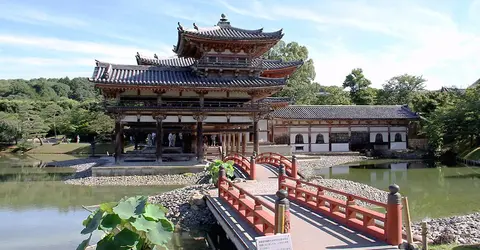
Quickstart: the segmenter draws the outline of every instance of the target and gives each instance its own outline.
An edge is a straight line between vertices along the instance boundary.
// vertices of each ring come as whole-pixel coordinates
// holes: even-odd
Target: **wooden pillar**
[[[238,134],[234,133],[232,135],[232,153],[236,153],[237,151],[237,135]]]
[[[258,118],[256,117],[254,117],[253,126],[253,144],[254,142],[253,150],[257,155],[260,154],[259,149],[259,141],[258,124]]]
[[[115,159],[115,163],[117,163],[120,161],[121,151],[121,127],[120,120],[117,119],[115,122]]]
[[[311,124],[309,124],[308,131],[308,152],[312,152],[312,147],[311,143],[312,145],[311,130]]]
[[[157,116],[155,117],[156,121],[156,154],[157,162],[161,162],[162,161],[163,145],[163,121],[165,118],[165,116],[161,115],[162,116]]]
[[[226,154],[225,141],[225,133],[221,133],[220,136],[222,150],[223,154]]]
[[[197,136],[197,158],[199,162],[203,161],[204,157],[204,151],[203,132],[203,121],[205,120],[206,116],[202,114],[197,114],[199,115],[194,115],[193,117],[197,122],[197,132],[196,130]]]
[[[246,151],[247,137],[245,132],[243,133],[242,134],[242,155],[245,155]]]
[[[328,129],[329,137],[329,150],[331,153],[332,149],[331,136],[331,126],[329,126],[329,131]]]
[[[120,125],[120,151],[122,155],[124,152],[124,147],[125,141],[123,129],[123,125],[121,122]]]
[[[348,128],[349,138],[349,151],[352,151],[351,146],[351,127],[350,124]]]
[[[275,145],[275,120],[273,119],[269,120],[271,121],[271,143],[274,143]]]
[[[387,129],[388,133],[388,137],[387,135],[388,141],[388,149],[391,149],[391,140],[390,129],[390,125],[388,125]]]
[[[236,153],[240,153],[240,138],[241,140],[240,135],[240,133],[237,133],[235,134],[236,138]]]

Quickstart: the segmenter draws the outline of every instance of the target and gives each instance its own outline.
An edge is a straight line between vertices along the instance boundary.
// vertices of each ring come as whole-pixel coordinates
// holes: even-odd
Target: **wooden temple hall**
[[[115,120],[115,161],[180,161],[192,159],[203,161],[207,153],[218,154],[235,152],[246,154],[265,152],[278,152],[284,154],[295,152],[350,151],[363,147],[384,147],[390,149],[405,149],[408,145],[408,123],[420,117],[403,106],[295,106],[288,98],[270,97],[285,87],[287,80],[304,62],[298,61],[267,60],[261,57],[283,37],[282,30],[267,32],[262,29],[252,30],[243,29],[232,26],[223,13],[218,23],[212,27],[199,27],[193,23],[193,28],[187,28],[178,23],[178,40],[173,50],[178,57],[168,59],[148,58],[136,53],[137,65],[123,65],[97,61],[91,81],[100,89],[105,99],[106,110]],[[134,151],[125,151],[124,146],[129,142],[135,145]]]
[[[303,61],[286,62],[279,60],[266,60],[261,57],[284,36],[281,30],[266,33],[263,29],[250,30],[233,27],[223,13],[218,23],[212,27],[198,27],[195,23],[191,29],[178,24],[178,40],[173,50],[177,54],[177,58],[169,59],[147,58],[137,53],[136,59],[138,65],[121,65],[97,61],[91,80],[104,95],[107,111],[115,118],[116,146],[115,153],[117,160],[142,157],[155,157],[157,161],[196,158],[203,161],[206,146],[222,146],[224,152],[238,151],[245,152],[248,142],[252,142],[254,151],[259,152],[259,121],[270,113],[276,105],[266,98],[279,91],[286,85],[287,77],[302,65]],[[133,152],[124,152],[125,140],[131,140],[136,144],[147,144],[142,150],[138,149]]]

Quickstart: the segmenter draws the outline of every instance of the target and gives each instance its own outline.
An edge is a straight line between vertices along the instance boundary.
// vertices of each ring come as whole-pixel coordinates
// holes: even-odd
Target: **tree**
[[[19,126],[22,137],[24,139],[38,138],[41,144],[43,145],[42,137],[47,133],[49,129],[48,126],[38,113],[38,111],[34,110],[33,106],[27,103],[24,105],[20,106],[17,114],[18,116]]]
[[[352,70],[350,74],[346,76],[345,80],[342,87],[350,89],[350,97],[353,103],[359,105],[369,105],[374,104],[376,96],[376,90],[369,87],[371,85],[371,81],[366,78],[365,77],[361,68],[357,68]]]
[[[282,91],[277,94],[277,96],[284,96],[293,98],[298,104],[312,104],[316,98],[316,94],[319,88],[318,84],[314,82],[315,76],[315,70],[313,60],[308,57],[308,49],[304,46],[302,46],[295,42],[291,42],[287,44],[282,41],[280,41],[263,56],[267,59],[290,61],[303,60],[303,64],[296,72],[292,74],[288,80],[287,85]]]
[[[44,117],[43,117],[51,127],[53,129],[55,138],[57,138],[57,122],[58,116],[62,113],[63,109],[57,104],[56,103],[52,103],[46,107],[42,113]]]
[[[15,144],[21,136],[21,134],[19,129],[17,125],[18,121],[15,115],[3,112],[0,112],[0,143],[9,143],[15,141]]]
[[[348,105],[352,104],[349,94],[349,93],[342,88],[337,86],[323,86],[319,88],[321,89],[321,90],[317,96],[317,97],[313,104],[318,105]]]
[[[421,76],[417,76],[404,74],[402,75],[396,76],[387,81],[383,86],[383,89],[379,91],[378,102],[380,104],[406,104],[410,103],[415,92],[424,90],[426,80]]]

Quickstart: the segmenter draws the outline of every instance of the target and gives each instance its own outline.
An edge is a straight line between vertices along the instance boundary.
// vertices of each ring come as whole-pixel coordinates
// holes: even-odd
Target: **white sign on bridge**
[[[292,242],[290,234],[279,234],[275,235],[258,237],[255,238],[256,242],[257,250],[293,250]]]

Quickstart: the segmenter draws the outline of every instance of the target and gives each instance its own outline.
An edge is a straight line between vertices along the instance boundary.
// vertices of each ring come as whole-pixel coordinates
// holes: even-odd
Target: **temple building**
[[[178,57],[169,59],[150,58],[136,53],[137,65],[123,65],[97,61],[91,80],[104,95],[106,111],[115,119],[115,161],[134,161],[138,159],[148,159],[158,161],[166,161],[196,159],[202,162],[209,150],[220,153],[237,152],[247,154],[269,151],[275,151],[285,154],[297,152],[347,151],[373,144],[393,149],[402,149],[408,147],[407,128],[409,120],[419,119],[416,114],[401,106],[296,106],[289,98],[270,97],[285,87],[289,77],[302,65],[302,61],[267,60],[261,57],[283,37],[282,30],[267,32],[262,29],[250,30],[238,28],[231,25],[224,14],[214,27],[199,27],[195,24],[189,29],[178,24],[178,41],[173,50]],[[126,139],[136,146],[134,151],[125,152]]]

